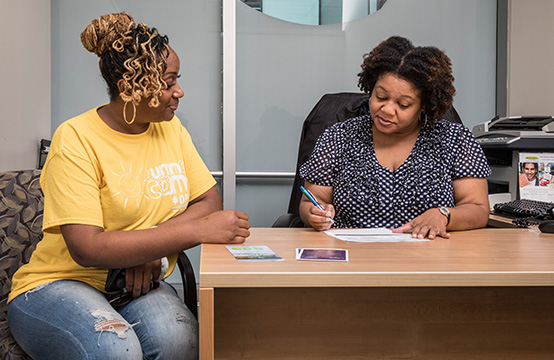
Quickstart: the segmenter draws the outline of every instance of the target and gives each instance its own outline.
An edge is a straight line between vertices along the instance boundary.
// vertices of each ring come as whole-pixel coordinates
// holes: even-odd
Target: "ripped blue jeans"
[[[11,331],[20,346],[34,359],[198,359],[198,323],[190,311],[182,302],[173,288],[165,282],[161,282],[159,287],[116,310],[110,305],[105,294],[82,282],[70,280],[58,280],[38,287],[20,295],[11,301],[8,306],[8,322]]]

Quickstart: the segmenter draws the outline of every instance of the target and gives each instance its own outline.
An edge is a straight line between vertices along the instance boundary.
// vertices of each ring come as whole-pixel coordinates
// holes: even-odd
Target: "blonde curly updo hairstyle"
[[[157,30],[142,23],[135,25],[133,17],[125,12],[104,15],[92,21],[83,31],[80,36],[83,46],[89,51],[95,54],[100,58],[99,65],[102,76],[106,82],[111,100],[115,100],[119,95],[125,103],[132,101],[134,105],[138,105],[142,98],[150,97],[149,106],[157,107],[163,90],[167,89],[167,85],[162,76],[165,70],[169,53],[169,41],[167,36],[160,35]],[[123,78],[124,90],[120,91],[117,83]]]

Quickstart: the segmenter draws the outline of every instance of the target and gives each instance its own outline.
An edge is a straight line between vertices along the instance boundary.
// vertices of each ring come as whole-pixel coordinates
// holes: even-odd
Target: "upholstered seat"
[[[28,262],[37,244],[42,238],[42,226],[44,202],[43,194],[39,182],[41,170],[24,170],[9,172],[0,172],[0,288],[0,360],[25,359],[30,359],[17,344],[9,329],[7,321],[7,300],[11,287],[11,280],[13,275],[19,267]],[[183,283],[184,301],[195,316],[197,316],[197,301],[196,282],[192,266],[185,252],[179,254],[178,264],[181,274],[181,279]]]
[[[26,170],[22,171],[4,172],[0,173],[0,286],[0,359],[31,359],[20,348],[12,336],[7,323],[7,300],[11,285],[12,277],[19,267],[29,261],[31,254],[42,237],[43,195],[39,184],[40,170]]]

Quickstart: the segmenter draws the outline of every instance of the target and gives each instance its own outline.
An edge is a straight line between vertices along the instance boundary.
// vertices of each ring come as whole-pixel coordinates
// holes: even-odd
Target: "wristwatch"
[[[444,207],[439,207],[438,209],[442,215],[443,215],[447,218],[447,222],[446,226],[448,226],[450,222],[451,216],[451,214],[448,208]]]

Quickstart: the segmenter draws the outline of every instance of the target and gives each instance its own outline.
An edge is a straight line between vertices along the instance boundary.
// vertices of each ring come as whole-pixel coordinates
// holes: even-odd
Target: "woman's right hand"
[[[316,206],[311,206],[309,210],[308,221],[311,227],[318,231],[323,231],[331,229],[332,223],[330,219],[334,218],[335,212],[334,206],[331,204],[325,204],[325,210],[318,209]]]
[[[299,207],[300,216],[303,223],[308,224],[317,231],[324,231],[330,229],[333,223],[330,219],[333,219],[335,215],[335,210],[332,204],[333,192],[333,188],[330,186],[322,186],[313,184],[306,181],[303,186],[314,196],[316,200],[324,209],[324,211],[316,207],[306,196],[302,196]]]
[[[235,244],[239,243],[243,243],[250,234],[250,227],[249,218],[247,214],[241,211],[235,210],[223,210],[221,211],[217,211],[197,220],[199,226],[198,228],[202,235],[202,243],[231,243]]]

